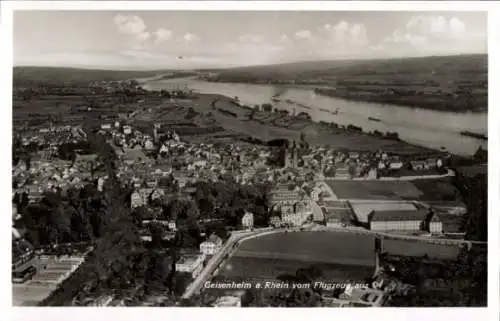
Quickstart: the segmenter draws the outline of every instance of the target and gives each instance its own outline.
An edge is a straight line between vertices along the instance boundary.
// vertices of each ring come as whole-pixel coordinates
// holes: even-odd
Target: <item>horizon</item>
[[[13,68],[41,68],[64,69],[72,69],[94,71],[110,71],[149,72],[172,71],[192,71],[215,70],[226,70],[243,68],[260,67],[286,65],[320,62],[346,61],[382,61],[406,59],[415,59],[438,58],[450,57],[469,56],[488,56],[488,53],[468,53],[464,54],[440,55],[418,56],[397,57],[381,58],[372,58],[358,59],[316,60],[305,60],[282,63],[277,63],[258,65],[247,65],[213,68],[203,68],[181,69],[169,68],[147,69],[126,69],[108,68],[96,67],[74,66],[38,65],[13,65]]]
[[[15,11],[14,16],[14,66],[65,67],[108,70],[176,70],[221,69],[319,61],[392,59],[475,54],[487,54],[487,15],[483,12],[432,12],[392,11],[388,12],[350,11],[121,11]]]

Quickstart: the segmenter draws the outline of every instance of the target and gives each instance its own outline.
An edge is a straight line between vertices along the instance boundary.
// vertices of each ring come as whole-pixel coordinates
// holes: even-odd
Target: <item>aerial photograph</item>
[[[488,76],[487,11],[198,11],[176,10],[136,11],[84,10],[17,10],[13,12],[12,147],[12,306],[137,307],[487,307]]]

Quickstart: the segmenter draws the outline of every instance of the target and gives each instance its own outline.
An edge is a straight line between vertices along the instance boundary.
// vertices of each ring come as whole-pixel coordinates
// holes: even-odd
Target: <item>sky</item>
[[[365,59],[482,53],[487,53],[487,14],[483,12],[468,12],[382,11],[374,12],[352,11],[348,12],[330,11],[164,11],[15,11],[14,16],[14,65],[79,67],[113,69],[177,69],[214,68],[271,64],[299,61],[353,59]]]

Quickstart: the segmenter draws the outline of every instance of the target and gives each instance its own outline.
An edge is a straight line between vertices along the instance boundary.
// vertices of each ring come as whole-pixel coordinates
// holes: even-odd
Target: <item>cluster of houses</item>
[[[42,197],[43,193],[47,191],[60,192],[64,195],[70,188],[81,188],[87,184],[97,184],[100,190],[108,177],[105,172],[93,170],[99,166],[99,162],[95,154],[83,155],[77,154],[75,161],[67,161],[59,159],[48,160],[44,159],[37,155],[31,157],[29,169],[25,161],[21,160],[13,169],[13,181],[15,182],[14,193],[22,194],[27,193],[29,201],[33,203],[39,201]]]
[[[290,160],[284,163],[291,167],[294,164],[300,164],[302,169],[310,169],[321,174],[324,179],[341,179],[346,180],[356,178],[376,179],[380,177],[382,173],[389,171],[396,172],[399,170],[407,170],[412,171],[407,175],[419,175],[421,171],[426,171],[443,168],[445,165],[445,157],[441,156],[421,157],[403,157],[396,155],[391,155],[381,151],[374,153],[369,152],[347,151],[338,151],[323,147],[314,147],[313,145],[309,153],[301,155],[298,161]]]
[[[136,92],[141,91],[140,84],[135,80],[119,80],[115,81],[94,81],[89,84],[89,89],[92,93],[105,92],[109,93],[120,92],[127,90],[129,91]]]

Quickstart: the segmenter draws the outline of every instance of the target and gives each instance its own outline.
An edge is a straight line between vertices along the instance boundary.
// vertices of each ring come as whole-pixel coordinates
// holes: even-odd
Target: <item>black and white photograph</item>
[[[204,9],[121,10],[119,6],[112,10],[12,10],[12,115],[11,151],[12,257],[11,269],[12,307],[318,307],[488,307],[488,11],[336,10],[268,10]]]

